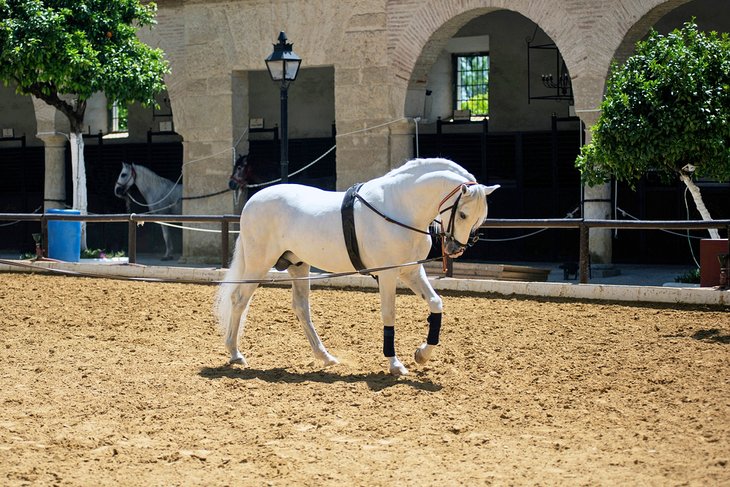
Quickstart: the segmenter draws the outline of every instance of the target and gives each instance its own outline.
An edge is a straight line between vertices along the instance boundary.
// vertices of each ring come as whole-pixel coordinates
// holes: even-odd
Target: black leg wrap
[[[385,357],[394,357],[395,355],[394,339],[395,331],[393,326],[384,326],[383,337],[383,353]]]
[[[426,342],[430,345],[438,345],[442,318],[442,313],[430,313],[430,314],[427,320],[429,324],[429,330]]]

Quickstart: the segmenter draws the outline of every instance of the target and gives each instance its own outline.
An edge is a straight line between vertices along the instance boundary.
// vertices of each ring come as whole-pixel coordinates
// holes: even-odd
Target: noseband
[[[129,191],[136,181],[136,171],[133,166],[130,165],[131,174],[125,183],[124,188],[124,193],[122,193],[126,196]]]
[[[441,231],[439,235],[443,238],[454,242],[462,248],[472,247],[478,240],[478,235],[474,234],[470,237],[469,241],[465,244],[457,240],[454,236],[454,230],[456,214],[462,193],[459,193],[452,205],[446,208],[442,209],[441,208],[446,202],[450,198],[456,193],[459,192],[462,186],[469,186],[476,185],[476,182],[471,181],[463,183],[450,192],[447,196],[443,198],[439,206],[439,214],[442,215],[450,210],[450,219],[445,232]]]
[[[235,164],[233,172],[229,178],[229,187],[231,190],[235,190],[246,187],[248,183],[248,179],[247,175],[248,169],[248,165],[246,160],[244,157],[244,164]]]

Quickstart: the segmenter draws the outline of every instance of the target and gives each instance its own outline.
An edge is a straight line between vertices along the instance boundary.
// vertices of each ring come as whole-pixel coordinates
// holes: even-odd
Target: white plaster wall
[[[28,96],[19,95],[15,93],[15,85],[10,85],[6,86],[0,83],[0,129],[5,128],[13,128],[16,138],[26,134],[26,143],[30,146],[43,144],[40,140],[35,137],[36,131],[36,121],[32,99]]]
[[[307,67],[303,65],[295,81],[291,83],[288,92],[288,121],[290,138],[304,138],[329,137],[332,131],[331,127],[335,120],[334,87],[334,67]],[[272,81],[267,71],[250,71],[249,76],[249,118],[264,118],[266,129],[280,125],[280,84]]]

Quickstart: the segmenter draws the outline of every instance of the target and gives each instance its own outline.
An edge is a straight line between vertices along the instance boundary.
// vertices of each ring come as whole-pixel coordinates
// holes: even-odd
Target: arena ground
[[[730,469],[730,309],[446,294],[442,344],[427,367],[417,367],[410,357],[426,335],[426,307],[411,294],[399,294],[396,347],[412,374],[398,380],[385,374],[386,362],[382,357],[378,294],[369,291],[318,289],[312,295],[313,314],[324,342],[343,362],[327,370],[315,363],[302,331],[290,309],[288,288],[261,288],[254,298],[242,347],[251,368],[225,365],[227,357],[211,313],[214,286],[130,282],[25,274],[2,274],[0,290],[0,485],[491,485],[729,485]]]

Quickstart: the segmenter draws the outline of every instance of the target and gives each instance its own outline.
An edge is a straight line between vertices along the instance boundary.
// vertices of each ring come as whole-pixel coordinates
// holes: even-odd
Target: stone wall
[[[329,112],[337,125],[337,187],[343,189],[355,182],[378,176],[412,156],[411,140],[414,124],[403,119],[427,86],[429,73],[449,39],[475,19],[499,10],[509,10],[534,23],[557,45],[571,75],[577,113],[590,125],[597,115],[611,59],[626,57],[633,46],[661,17],[685,5],[712,5],[708,0],[564,0],[396,0],[212,0],[158,0],[158,25],[140,32],[141,39],[165,50],[173,70],[166,80],[177,132],[182,136],[184,148],[184,196],[206,194],[225,186],[235,151],[247,151],[246,140],[239,140],[256,108],[257,92],[269,89],[275,101],[277,86],[263,87],[260,82],[265,60],[280,31],[284,29],[306,68],[320,68],[328,73],[331,96]],[[193,260],[214,259],[218,253],[218,236],[185,232],[184,257]],[[185,214],[217,214],[233,212],[233,199],[229,194],[214,198],[184,201]],[[58,130],[64,122],[36,105],[37,132]],[[275,120],[275,111],[268,107],[267,117]],[[9,97],[5,88],[0,97]]]

